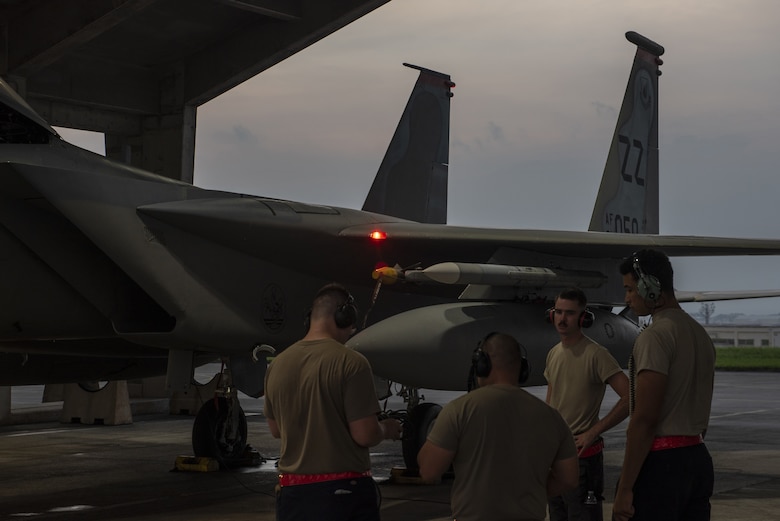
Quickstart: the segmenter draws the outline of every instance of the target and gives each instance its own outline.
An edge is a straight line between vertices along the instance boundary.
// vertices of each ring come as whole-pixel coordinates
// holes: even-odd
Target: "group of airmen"
[[[475,381],[474,389],[443,406],[417,457],[421,480],[434,483],[451,469],[454,474],[450,504],[454,521],[491,520],[602,520],[604,493],[603,433],[629,417],[622,469],[614,494],[611,518],[616,521],[709,520],[714,478],[712,459],[703,441],[708,426],[714,381],[715,349],[705,329],[682,309],[675,297],[671,262],[663,252],[646,248],[627,257],[620,266],[627,305],[636,315],[653,317],[636,339],[626,375],[610,352],[582,332],[595,320],[583,291],[574,287],[561,292],[545,315],[561,339],[547,354],[544,375],[548,383],[545,402],[521,388],[529,370],[524,350],[516,338],[500,331],[486,334],[473,353],[471,370]],[[379,493],[370,471],[369,448],[386,439],[399,440],[404,429],[397,419],[380,419],[370,364],[361,354],[344,346],[356,329],[358,312],[353,298],[344,286],[333,283],[322,288],[313,299],[307,335],[277,356],[267,369],[265,385],[265,413],[271,433],[281,441],[276,506],[277,520],[379,520]],[[604,417],[599,414],[607,385],[616,393],[618,400]]]

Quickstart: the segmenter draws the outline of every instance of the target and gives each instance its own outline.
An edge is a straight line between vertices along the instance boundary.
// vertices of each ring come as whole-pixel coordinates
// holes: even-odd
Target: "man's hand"
[[[574,436],[575,445],[579,456],[583,451],[592,445],[594,441],[598,438],[598,435],[594,434],[589,430]]]
[[[379,422],[382,428],[383,434],[383,439],[400,440],[403,430],[401,423],[398,419],[388,418]]]
[[[633,499],[633,493],[630,491],[624,491],[618,488],[615,498],[612,511],[613,513],[613,521],[627,521],[632,518],[634,514]]]

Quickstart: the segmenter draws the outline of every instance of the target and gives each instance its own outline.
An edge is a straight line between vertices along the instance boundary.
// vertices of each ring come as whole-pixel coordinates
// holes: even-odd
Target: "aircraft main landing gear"
[[[237,395],[237,390],[233,387],[229,370],[223,367],[220,382],[213,397],[203,403],[196,416],[192,431],[192,446],[196,457],[207,457],[216,459],[222,469],[239,466],[245,461],[247,449],[247,423],[246,416],[239,403]]]
[[[245,414],[238,402],[237,398],[215,397],[203,403],[194,421],[192,433],[192,444],[195,455],[199,457],[210,457],[216,459],[219,463],[221,468],[230,468],[234,462],[244,458],[247,441],[247,422]]]

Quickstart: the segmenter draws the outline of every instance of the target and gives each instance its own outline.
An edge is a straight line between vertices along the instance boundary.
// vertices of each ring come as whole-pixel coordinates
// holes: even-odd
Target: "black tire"
[[[229,414],[228,401],[224,396],[204,402],[194,421],[192,432],[192,444],[195,456],[216,458],[222,468],[228,468],[233,461],[244,456],[247,439],[247,420],[244,412],[236,400],[234,406],[239,408],[238,415],[239,424],[234,438],[225,438],[224,433],[228,427]]]
[[[424,443],[434,423],[442,408],[440,405],[433,403],[422,403],[413,408],[408,415],[403,427],[402,448],[403,458],[407,470],[418,470],[417,454]]]

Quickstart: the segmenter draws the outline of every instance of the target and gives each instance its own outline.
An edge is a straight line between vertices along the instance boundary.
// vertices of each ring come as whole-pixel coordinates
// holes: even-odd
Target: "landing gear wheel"
[[[443,407],[434,403],[423,403],[414,407],[409,413],[403,427],[402,446],[403,457],[405,465],[408,470],[418,470],[417,455],[422,446],[425,442],[435,420]]]
[[[219,397],[204,402],[195,419],[192,432],[192,444],[195,455],[199,457],[211,457],[217,459],[222,469],[231,467],[231,462],[244,456],[247,439],[247,423],[245,414],[236,400],[231,403],[227,398]],[[237,407],[237,411],[231,409]]]

